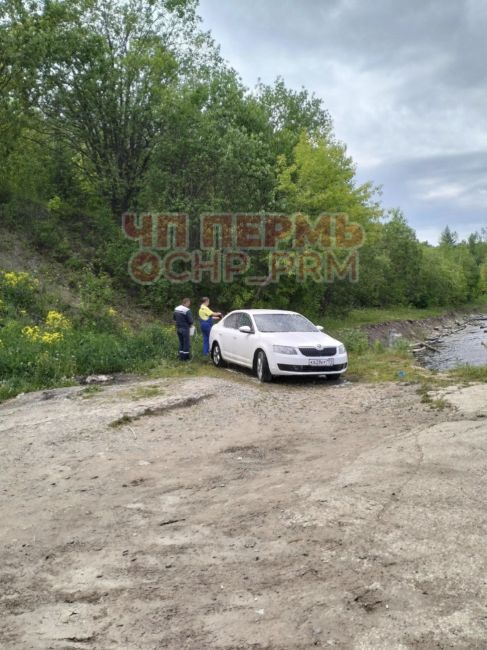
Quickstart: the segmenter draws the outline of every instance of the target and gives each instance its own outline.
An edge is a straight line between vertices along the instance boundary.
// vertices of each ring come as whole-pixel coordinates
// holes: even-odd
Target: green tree
[[[303,130],[293,151],[293,160],[289,165],[285,155],[278,156],[278,181],[277,204],[281,210],[288,213],[302,212],[314,218],[323,213],[345,213],[351,222],[360,224],[364,229],[366,237],[370,234],[375,238],[377,223],[382,211],[376,197],[377,189],[371,183],[357,184],[355,177],[355,168],[352,160],[347,154],[345,146],[335,140],[331,133],[327,136],[316,133],[308,134]],[[289,294],[297,298],[303,291],[303,286],[307,295],[316,297],[321,309],[328,306],[350,307],[353,303],[357,289],[348,282],[341,281],[326,285],[320,289],[311,280],[298,288],[292,276],[286,280]],[[337,249],[336,254],[340,257],[343,251]],[[360,268],[360,278],[364,271]]]
[[[324,212],[339,213],[347,213],[352,220],[366,226],[378,219],[382,211],[376,199],[377,188],[370,183],[358,185],[355,178],[355,167],[351,158],[347,154],[345,145],[338,142],[331,137],[323,137],[317,134],[309,134],[302,132],[294,149],[293,162],[289,165],[283,155],[278,158],[278,189],[281,208],[289,212],[301,211],[314,217]]]
[[[268,140],[264,134],[267,124],[265,116],[253,97],[248,95],[233,71],[221,68],[207,78],[193,80],[182,89],[167,108],[171,129],[166,138],[156,145],[152,164],[147,177],[147,186],[142,196],[144,208],[186,211],[196,216],[205,211],[257,211],[271,207],[275,182],[274,161]]]
[[[332,138],[333,130],[332,120],[322,101],[304,88],[298,91],[287,88],[283,79],[279,77],[273,85],[259,84],[256,89],[255,97],[265,112],[273,152],[276,157],[284,155],[287,163],[292,161],[294,148],[297,144],[303,132],[328,140]]]
[[[451,247],[455,246],[458,242],[458,234],[450,229],[447,225],[440,235],[440,246]]]
[[[384,249],[390,260],[389,272],[387,276],[386,299],[389,304],[416,304],[417,296],[417,278],[422,262],[422,251],[413,229],[409,226],[403,213],[398,209],[392,209],[388,213],[389,220],[384,224],[382,241]]]
[[[25,98],[25,104],[34,107],[43,118],[35,126],[66,143],[71,149],[79,170],[105,198],[117,216],[133,204],[142,185],[155,144],[169,128],[163,106],[175,92],[183,74],[190,74],[194,66],[196,45],[205,37],[198,33],[194,0],[156,0],[152,3],[141,0],[60,0],[56,2],[27,3],[20,0],[7,0],[10,8],[9,23],[5,28],[13,36],[21,53],[25,45],[25,34],[33,35],[36,44],[36,76]]]

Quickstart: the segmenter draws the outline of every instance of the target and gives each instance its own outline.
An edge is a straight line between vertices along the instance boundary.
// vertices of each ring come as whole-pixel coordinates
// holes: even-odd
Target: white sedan
[[[348,363],[347,351],[342,343],[323,332],[323,327],[315,325],[297,312],[277,310],[251,309],[231,312],[211,329],[210,338],[211,357],[215,366],[221,367],[230,362],[253,369],[261,382],[270,381],[273,376],[298,375],[324,375],[336,378],[346,371]]]

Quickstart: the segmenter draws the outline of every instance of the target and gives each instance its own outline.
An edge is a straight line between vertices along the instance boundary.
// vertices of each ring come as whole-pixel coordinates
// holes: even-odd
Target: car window
[[[229,328],[237,329],[237,321],[240,314],[241,313],[232,313],[225,318],[223,322],[224,327]]]
[[[245,326],[249,326],[253,332],[254,329],[252,321],[249,315],[245,313],[240,313],[239,318],[237,323],[237,327]]]
[[[259,315],[254,315],[257,328],[261,332],[314,332],[318,331],[315,325],[303,316],[298,314],[261,314]]]

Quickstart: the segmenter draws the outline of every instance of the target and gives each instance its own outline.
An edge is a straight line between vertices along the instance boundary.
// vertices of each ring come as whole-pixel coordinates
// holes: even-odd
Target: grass
[[[444,398],[434,396],[438,389],[461,384],[466,386],[472,383],[487,382],[487,366],[478,367],[464,366],[452,370],[441,372],[433,371],[417,365],[412,354],[402,350],[386,349],[382,352],[378,349],[369,348],[366,352],[351,355],[349,361],[349,370],[346,376],[348,380],[365,383],[400,381],[406,381],[417,385],[417,391],[421,398],[421,402],[430,408],[439,411],[449,408],[449,402]]]
[[[423,382],[418,388],[417,392],[421,397],[421,402],[427,405],[432,409],[439,411],[449,407],[448,401],[442,398],[436,398],[433,396],[435,388],[442,387],[451,383],[447,375],[443,377],[443,381],[437,380],[433,383],[430,379]]]
[[[0,401],[13,397],[19,393],[48,388],[78,384],[78,378],[92,374],[109,374],[127,372],[142,374],[157,366],[162,362],[176,357],[176,342],[160,327],[153,325],[135,332],[129,331],[119,331],[107,332],[73,328],[63,333],[63,338],[51,343],[36,339],[29,339],[23,332],[22,325],[11,321],[2,329],[2,341],[0,347]],[[95,394],[96,389],[90,387],[84,395],[88,396]]]
[[[101,392],[102,392],[102,388],[98,385],[94,384],[87,387],[81,391],[81,393],[84,399],[87,399]]]
[[[382,352],[370,347],[368,350],[362,353],[355,354],[351,353],[349,356],[349,369],[347,373],[347,378],[352,381],[371,382],[404,381],[411,382],[421,382],[428,378],[432,375],[431,371],[417,365],[412,355],[404,351],[392,349],[386,349]]]
[[[445,314],[450,310],[443,308],[437,308],[421,309],[399,306],[392,308],[367,308],[355,309],[351,311],[343,317],[339,317],[335,316],[325,317],[324,322],[325,329],[335,331],[345,327],[355,328],[365,325],[377,324],[390,321],[409,320],[419,320],[432,317],[438,317]]]
[[[148,377],[156,379],[166,377],[182,378],[204,376],[221,377],[222,373],[221,369],[216,368],[208,357],[201,356],[196,350],[189,362],[181,362],[178,360],[164,359],[148,371]],[[199,345],[196,342],[195,348]]]
[[[114,428],[121,427],[132,422],[133,420],[132,416],[127,415],[123,415],[123,416],[116,420],[115,420],[108,425],[112,428]]]
[[[365,352],[349,355],[349,369],[346,377],[352,381],[371,382],[404,381],[420,384],[426,392],[438,387],[458,384],[460,382],[465,384],[487,382],[487,366],[462,366],[448,371],[438,372],[418,365],[413,355],[407,351],[390,348],[385,348],[382,352],[377,346],[368,348]]]
[[[151,385],[147,386],[139,386],[131,390],[119,393],[118,395],[136,401],[149,398],[158,396],[162,394],[164,390],[161,386],[155,385]]]
[[[450,376],[456,381],[471,382],[487,382],[487,366],[461,366],[457,368],[449,371]]]

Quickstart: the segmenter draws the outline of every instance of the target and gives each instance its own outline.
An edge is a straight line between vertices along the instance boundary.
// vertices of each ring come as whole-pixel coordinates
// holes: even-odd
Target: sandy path
[[[163,380],[108,387],[89,397],[78,388],[24,396],[0,406],[1,484],[0,647],[6,650],[82,649],[296,649],[319,647],[393,650],[403,648],[485,648],[487,644],[487,555],[485,551],[487,468],[487,420],[482,417],[487,391],[478,390],[468,412],[448,410],[437,413],[420,404],[414,387],[397,385],[336,385],[325,382],[283,382],[262,386],[245,374],[222,374],[222,379]]]

